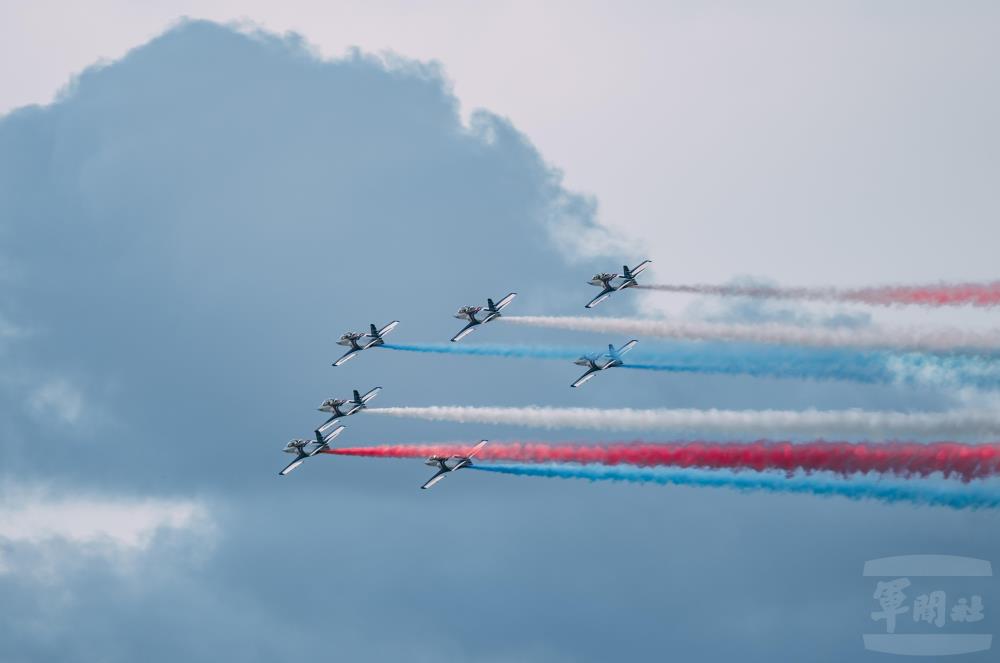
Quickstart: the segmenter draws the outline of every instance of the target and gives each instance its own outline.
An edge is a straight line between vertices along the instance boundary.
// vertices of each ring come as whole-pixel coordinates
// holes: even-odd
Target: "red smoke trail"
[[[661,443],[632,442],[600,444],[490,443],[476,457],[481,460],[533,463],[567,463],[650,466],[669,466],[692,468],[804,471],[830,471],[845,475],[871,472],[890,473],[902,476],[924,476],[938,472],[967,480],[1000,474],[1000,443],[972,444],[953,442],[918,443],[912,442],[859,443],[818,441],[805,443],[762,441],[751,442],[712,442],[700,441]],[[341,455],[402,458],[463,455],[471,446],[462,444],[419,445],[390,445],[333,449],[326,452]]]
[[[761,298],[819,300],[824,301],[849,301],[883,306],[900,305],[946,306],[969,305],[979,307],[989,307],[1000,306],[1000,282],[942,284],[910,286],[890,286],[849,289],[827,288],[811,288],[723,285],[642,285],[637,287],[642,289],[684,293]]]
[[[897,304],[934,306],[967,305],[982,307],[1000,306],[1000,283],[977,284],[973,283],[929,286],[905,286],[870,288],[851,290],[844,293],[842,298],[870,304],[889,305]]]

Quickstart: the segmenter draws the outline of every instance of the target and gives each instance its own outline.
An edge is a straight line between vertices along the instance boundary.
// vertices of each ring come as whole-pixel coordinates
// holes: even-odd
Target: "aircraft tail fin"
[[[353,389],[353,401],[357,404],[362,404],[363,402],[359,391],[355,389],[354,391]]]
[[[372,338],[377,338],[379,337],[379,333],[375,325],[374,324],[370,324],[370,332],[369,336],[374,337]]]
[[[488,305],[488,309],[493,312],[497,311],[497,309],[492,299],[488,297],[487,301]]]

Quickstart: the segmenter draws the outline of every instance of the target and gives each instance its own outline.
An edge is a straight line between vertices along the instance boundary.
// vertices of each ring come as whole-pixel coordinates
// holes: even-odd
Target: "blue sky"
[[[518,290],[518,313],[578,313],[592,271],[620,263],[594,197],[567,190],[558,173],[510,121],[483,110],[466,119],[439,65],[361,54],[322,60],[301,39],[188,21],[115,61],[86,70],[50,105],[19,108],[0,119],[0,395],[0,478],[7,535],[0,540],[0,589],[12,614],[0,627],[2,660],[304,660],[327,655],[347,660],[592,661],[674,658],[682,660],[866,660],[858,642],[869,625],[871,583],[860,576],[863,560],[894,554],[940,552],[997,559],[996,514],[685,488],[604,485],[484,475],[456,476],[439,490],[419,492],[427,468],[415,462],[322,457],[280,481],[281,445],[323,421],[315,409],[324,398],[381,384],[380,405],[447,404],[739,407],[844,407],[939,409],[953,402],[950,394],[882,386],[610,371],[579,392],[565,387],[578,371],[571,364],[370,352],[340,369],[330,368],[341,332],[400,319],[399,342],[444,341],[458,328],[451,314],[460,305]],[[387,420],[353,417],[342,439],[351,443],[554,436],[541,431]],[[603,346],[623,339],[492,326],[469,340]],[[729,310],[739,319],[800,315],[796,310]],[[605,304],[611,314],[634,314],[636,302],[621,296]],[[567,430],[565,440],[595,436]]]

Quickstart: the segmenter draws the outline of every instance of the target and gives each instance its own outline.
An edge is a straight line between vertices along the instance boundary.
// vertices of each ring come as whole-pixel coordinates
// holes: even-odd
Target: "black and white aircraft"
[[[283,469],[279,473],[280,476],[285,476],[301,465],[304,460],[313,456],[329,448],[330,442],[342,433],[345,428],[344,426],[340,426],[324,437],[318,429],[315,433],[317,439],[313,440],[295,439],[287,443],[283,451],[287,453],[291,453],[296,454],[296,458]],[[316,445],[307,451],[306,449],[310,445]]]
[[[437,472],[426,482],[421,487],[421,489],[427,489],[431,487],[450,473],[455,471],[472,465],[472,457],[476,454],[487,444],[487,440],[482,440],[464,456],[453,456],[449,457],[437,456],[432,456],[426,460],[426,464],[438,467]]]
[[[383,337],[395,328],[400,323],[397,321],[392,321],[380,330],[376,330],[375,324],[370,324],[370,331],[367,335],[362,332],[347,332],[336,342],[340,345],[349,346],[349,350],[335,362],[331,365],[336,366],[340,366],[356,356],[357,353],[368,348],[384,344]],[[371,340],[360,343],[358,341],[367,336]]]
[[[353,390],[353,397],[351,400],[339,399],[326,399],[317,410],[325,412],[333,415],[316,430],[321,432],[332,425],[338,419],[352,415],[366,408],[366,404],[378,394],[382,388],[380,387],[375,387],[362,396],[358,390]],[[341,409],[342,406],[349,406],[345,409]]]
[[[580,358],[573,363],[588,367],[587,371],[570,386],[573,387],[579,387],[589,380],[598,372],[614,367],[623,366],[622,356],[633,348],[639,342],[636,340],[631,340],[617,350],[609,343],[607,353],[586,355]]]
[[[481,324],[487,323],[501,316],[500,311],[512,302],[517,293],[510,293],[495,304],[492,299],[487,299],[486,313],[484,319],[479,319],[475,316],[482,311],[484,307],[478,306],[464,306],[460,308],[454,317],[461,319],[468,320],[468,324],[450,340],[453,342],[457,342],[473,331],[475,327]]]
[[[650,260],[645,260],[635,267],[630,269],[627,265],[623,265],[623,274],[619,277],[624,280],[617,285],[613,285],[612,281],[620,276],[615,273],[598,273],[587,283],[595,286],[602,287],[602,291],[587,304],[586,303],[585,308],[592,308],[606,299],[613,293],[629,287],[637,286],[636,277],[640,272],[646,269],[651,262]]]

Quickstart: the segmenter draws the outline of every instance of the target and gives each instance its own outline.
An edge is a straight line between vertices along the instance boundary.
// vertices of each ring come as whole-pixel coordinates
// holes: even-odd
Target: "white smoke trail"
[[[508,424],[544,428],[569,428],[611,431],[692,431],[740,436],[760,436],[797,435],[821,437],[836,435],[862,435],[872,440],[912,436],[939,438],[1000,435],[1000,412],[988,410],[964,410],[934,413],[909,413],[882,411],[842,410],[830,411],[812,410],[794,411],[782,410],[610,409],[579,408],[430,406],[412,407],[369,408],[366,412],[388,416],[463,423]]]
[[[510,323],[540,327],[675,339],[728,341],[799,345],[817,347],[849,347],[937,352],[976,352],[1000,350],[1000,329],[981,331],[968,331],[952,328],[928,330],[896,328],[806,328],[774,323],[746,324],[652,320],[601,317],[505,316],[498,320]]]

